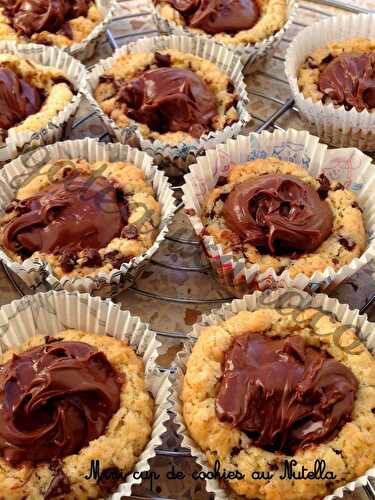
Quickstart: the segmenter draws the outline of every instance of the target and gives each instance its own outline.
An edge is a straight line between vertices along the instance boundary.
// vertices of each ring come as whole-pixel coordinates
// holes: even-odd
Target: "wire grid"
[[[264,130],[285,129],[288,125],[288,112],[298,113],[298,109],[295,107],[293,98],[282,99],[251,88],[247,90],[254,100],[259,99],[267,101],[275,108],[268,116],[263,117],[251,110],[252,117],[256,124],[255,131],[260,132]],[[306,1],[300,5],[300,9],[323,18],[337,14],[325,11],[319,8],[319,4],[353,13],[375,13],[375,11],[337,0],[310,0],[306,6]],[[233,297],[207,299],[175,297],[139,289],[133,284],[131,290],[137,294],[152,300],[161,300],[169,303],[194,305],[201,304],[219,305],[232,299]],[[155,29],[147,29],[115,36],[110,28],[106,32],[106,40],[101,44],[107,44],[113,52],[125,43],[141,37],[155,35],[159,32]],[[204,273],[210,268],[206,265],[194,266],[173,265],[159,261],[154,258],[150,260],[153,265],[170,269],[192,273]],[[166,457],[182,459],[191,457],[189,452],[176,445],[174,450],[159,448],[156,452],[157,457]],[[124,21],[151,19],[151,11],[143,10],[138,12],[131,12],[115,17],[113,23]],[[155,333],[162,338],[180,341],[189,341],[188,336],[180,332],[169,332],[153,329]],[[188,239],[172,235],[167,235],[166,239],[175,244],[184,246],[188,245],[199,247],[199,242],[195,239]],[[256,74],[272,82],[288,86],[287,80],[264,70],[259,70]],[[5,274],[18,293],[22,296],[28,293],[7,268],[3,265]],[[372,482],[368,481],[362,488],[364,494],[370,499],[375,500],[375,489]],[[77,120],[72,126],[71,131],[76,130],[83,126],[96,113],[92,112]],[[153,500],[174,500],[163,496],[147,496],[135,494],[129,497],[135,500],[142,500],[147,498]],[[364,305],[360,308],[360,313],[364,313],[375,303],[375,292],[367,298]],[[275,53],[271,58],[278,63],[283,63],[286,58]],[[308,25],[294,19],[293,28],[302,29]],[[111,140],[107,131],[98,136],[100,141]],[[182,193],[178,185],[173,188],[177,198]],[[281,42],[288,43],[292,42],[287,33]],[[173,434],[176,441],[175,429],[171,426],[167,434]],[[123,7],[132,0],[118,0]],[[177,212],[183,208],[183,203],[179,202]],[[163,371],[172,371],[168,368],[159,368]],[[285,125],[278,123],[282,120],[286,120]]]

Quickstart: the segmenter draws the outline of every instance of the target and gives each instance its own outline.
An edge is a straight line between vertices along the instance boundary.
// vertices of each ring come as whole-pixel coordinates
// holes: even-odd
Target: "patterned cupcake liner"
[[[178,433],[182,436],[181,446],[188,449],[206,474],[211,470],[205,455],[190,436],[183,415],[182,402],[180,398],[187,361],[191,353],[193,343],[199,336],[203,328],[227,319],[244,310],[251,311],[266,307],[283,308],[291,307],[303,310],[311,307],[332,315],[343,324],[352,327],[359,333],[359,337],[374,356],[375,354],[375,324],[368,321],[366,315],[360,315],[358,310],[351,310],[348,305],[342,304],[336,299],[331,298],[324,294],[311,295],[301,290],[293,288],[289,289],[261,292],[257,291],[250,295],[246,295],[241,299],[237,299],[202,317],[201,321],[193,326],[193,330],[188,334],[190,342],[185,344],[183,350],[178,353],[174,363],[175,373],[171,376],[172,390],[171,401],[173,405],[172,409],[178,429]],[[369,478],[375,479],[375,463],[366,473],[347,484],[338,488],[330,495],[326,496],[323,500],[334,500],[342,498],[347,492],[352,492],[357,488],[365,485]],[[206,479],[206,487],[208,492],[214,494],[215,499],[226,500],[237,500],[235,493],[223,489],[216,479]]]
[[[188,27],[179,25],[161,16],[159,7],[150,0],[149,5],[152,12],[154,21],[157,26],[159,31],[163,34],[174,34],[179,35],[184,34],[193,37],[199,37],[208,40],[212,40],[226,48],[235,52],[244,66],[244,73],[247,74],[256,71],[266,58],[270,57],[276,50],[286,32],[290,27],[296,17],[298,9],[298,0],[287,0],[287,20],[284,26],[273,35],[260,42],[253,44],[231,44],[218,41],[213,37],[207,34],[191,31]]]
[[[20,263],[13,260],[0,248],[0,259],[7,267],[24,281],[30,288],[37,289],[40,285],[47,284],[55,290],[64,289],[68,291],[93,292],[104,297],[115,295],[131,286],[142,271],[147,262],[158,249],[166,235],[175,211],[175,204],[173,192],[164,173],[157,169],[148,155],[131,147],[119,144],[103,144],[94,139],[87,138],[82,140],[60,142],[31,152],[21,156],[4,167],[0,172],[0,208],[2,212],[12,199],[19,188],[27,183],[28,179],[47,162],[64,158],[74,159],[79,158],[91,162],[99,160],[106,160],[110,162],[123,161],[131,163],[142,169],[145,173],[146,179],[150,181],[154,189],[161,207],[161,220],[159,228],[159,233],[152,246],[143,254],[135,257],[128,263],[124,263],[119,270],[115,269],[109,272],[102,272],[81,277],[72,277],[66,276],[60,279],[55,276],[49,264],[42,260],[30,258]]]
[[[79,105],[81,98],[81,87],[83,83],[87,78],[87,72],[83,65],[78,61],[61,50],[54,47],[49,47],[33,44],[18,45],[14,42],[4,41],[0,43],[0,53],[6,53],[13,54],[19,57],[23,57],[42,65],[49,66],[62,70],[73,85],[77,93],[72,99],[68,105],[62,110],[49,122],[47,126],[33,132],[16,133],[11,128],[4,144],[0,145],[0,163],[16,157],[20,154],[34,149],[39,146],[57,141],[62,137],[66,124],[70,118],[76,111]]]
[[[166,430],[166,424],[169,418],[168,411],[169,407],[170,385],[167,374],[160,372],[156,363],[161,345],[156,336],[138,317],[133,316],[127,311],[121,310],[119,305],[85,294],[52,291],[47,293],[24,297],[0,308],[0,329],[1,333],[0,344],[0,351],[4,352],[25,342],[31,337],[37,335],[45,335],[54,336],[65,329],[75,329],[82,330],[95,335],[108,335],[128,343],[144,361],[146,387],[153,396],[155,403],[154,421],[150,440],[138,459],[133,471],[137,471],[136,479],[133,474],[129,474],[125,482],[120,484],[116,492],[108,498],[119,500],[123,497],[131,495],[132,486],[140,483],[141,472],[150,471],[150,459],[156,455],[156,448],[162,444],[162,436]]]
[[[359,112],[354,108],[348,111],[342,106],[336,106],[331,103],[313,102],[311,98],[306,98],[299,89],[298,82],[298,70],[305,60],[315,49],[324,47],[329,43],[345,40],[356,37],[362,37],[375,39],[375,15],[367,14],[357,14],[353,15],[341,15],[318,22],[302,30],[294,39],[287,51],[285,65],[285,71],[294,97],[297,105],[312,132],[317,134],[323,142],[339,147],[356,147],[364,151],[375,151],[375,109],[371,113],[367,110]]]
[[[260,134],[254,133],[229,140],[212,151],[207,152],[206,156],[198,158],[197,163],[190,167],[190,173],[185,176],[185,180],[183,200],[187,214],[197,235],[201,240],[211,266],[220,283],[238,298],[255,290],[264,290],[268,288],[288,288],[292,287],[314,291],[336,286],[345,279],[352,275],[375,257],[375,206],[372,193],[375,188],[375,171],[370,158],[355,148],[328,150],[326,145],[320,144],[318,139],[307,132],[290,129],[286,132],[277,130],[272,133],[265,131]],[[363,214],[368,234],[368,246],[362,255],[336,271],[331,267],[326,268],[323,272],[317,271],[310,277],[301,273],[292,278],[286,269],[280,276],[271,268],[261,273],[257,264],[249,264],[243,259],[236,259],[232,252],[225,252],[222,246],[216,243],[212,236],[204,235],[204,228],[200,216],[205,198],[214,187],[219,176],[225,176],[229,171],[231,164],[242,163],[260,158],[264,159],[271,156],[300,165],[316,178],[323,173],[331,180],[339,181],[356,194],[359,203],[363,210]]]
[[[93,69],[90,74],[85,94],[97,115],[101,118],[110,133],[114,134],[118,142],[135,145],[152,156],[157,164],[167,170],[170,175],[180,175],[188,171],[188,165],[194,162],[198,156],[203,154],[206,149],[214,147],[229,138],[236,136],[251,118],[247,109],[249,101],[242,73],[242,65],[238,57],[226,48],[208,40],[186,36],[148,37],[126,45],[117,50],[113,57],[100,61]],[[208,133],[190,143],[183,143],[175,145],[171,145],[159,140],[152,141],[143,137],[136,122],[132,121],[128,127],[120,128],[101,108],[93,97],[93,93],[98,84],[100,76],[113,65],[114,61],[121,55],[132,53],[139,53],[160,51],[167,49],[173,49],[196,55],[216,64],[219,69],[230,76],[239,100],[237,107],[239,118],[234,124],[226,126],[223,130]]]
[[[89,59],[94,55],[96,47],[101,37],[105,32],[114,17],[115,13],[119,9],[119,5],[116,0],[95,0],[103,19],[82,42],[73,44],[62,49],[72,56],[82,61]]]

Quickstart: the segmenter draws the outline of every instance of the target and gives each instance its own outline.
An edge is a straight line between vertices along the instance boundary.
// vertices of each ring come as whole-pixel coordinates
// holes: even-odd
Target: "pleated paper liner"
[[[191,352],[194,340],[198,338],[203,328],[229,318],[241,311],[247,310],[252,311],[265,307],[283,308],[292,307],[299,309],[315,308],[332,315],[343,324],[352,327],[357,331],[360,338],[374,356],[375,350],[375,324],[367,321],[367,315],[360,315],[358,310],[351,310],[348,305],[339,303],[339,301],[322,294],[311,295],[298,289],[282,289],[274,291],[255,292],[251,295],[247,295],[240,299],[236,299],[229,303],[225,304],[219,309],[203,316],[200,322],[194,326],[192,332],[188,335],[191,342],[185,344],[184,349],[178,353],[174,364],[176,369],[175,374],[171,376],[172,386],[172,397],[173,411],[179,434],[183,437],[181,446],[188,449],[205,472],[211,471],[205,455],[192,439],[184,421],[180,396],[182,390],[183,380],[186,369],[186,364]],[[327,496],[322,500],[335,500],[343,497],[345,493],[352,492],[358,487],[365,485],[369,478],[375,478],[375,463],[366,473],[345,485],[336,489],[331,495]],[[243,497],[239,497],[233,492],[222,488],[216,479],[206,479],[206,487],[208,492],[213,494],[216,499],[225,500],[237,500]]]
[[[306,98],[299,89],[297,78],[299,69],[309,55],[317,48],[323,48],[329,43],[360,37],[375,39],[375,14],[355,14],[332,17],[318,22],[302,30],[294,39],[289,47],[286,55],[285,70],[296,103],[311,131],[320,137],[321,141],[337,147],[356,147],[364,151],[375,151],[375,110],[358,112],[354,107],[348,112],[344,106],[338,106],[331,104],[324,104],[320,101],[314,103],[311,98]]]
[[[72,84],[76,92],[69,104],[52,118],[48,125],[32,132],[26,132],[18,133],[10,129],[4,144],[0,145],[0,162],[4,162],[16,157],[23,152],[26,152],[39,146],[52,143],[58,140],[62,137],[65,127],[68,121],[77,110],[81,99],[81,88],[87,77],[87,72],[83,65],[78,61],[63,51],[57,48],[33,44],[18,45],[13,42],[2,41],[0,44],[0,53],[9,53],[35,62],[42,65],[57,68],[63,71],[68,79]]]
[[[164,173],[157,169],[148,155],[134,148],[116,143],[112,144],[103,144],[94,139],[87,138],[82,140],[68,141],[58,143],[42,148],[21,156],[4,167],[0,172],[0,211],[3,211],[15,195],[20,186],[27,184],[28,179],[44,165],[50,161],[62,159],[85,159],[90,162],[101,160],[112,162],[122,161],[131,163],[144,170],[146,179],[152,184],[157,199],[161,205],[161,221],[159,227],[159,232],[152,246],[144,253],[135,257],[128,263],[122,264],[121,268],[107,272],[93,273],[84,277],[73,277],[65,276],[59,279],[54,275],[50,266],[43,260],[30,258],[20,263],[13,260],[0,248],[0,260],[30,287],[36,289],[42,284],[46,284],[55,290],[64,289],[68,291],[92,292],[104,297],[114,295],[131,286],[142,271],[147,262],[158,249],[166,235],[175,211],[175,204],[173,192]]]
[[[95,0],[99,11],[102,16],[102,20],[82,42],[76,43],[66,47],[63,49],[72,56],[82,61],[84,61],[90,58],[94,55],[96,47],[115,15],[118,11],[120,7],[116,0]]]
[[[289,29],[297,15],[298,9],[298,0],[287,0],[287,21],[281,29],[271,36],[261,41],[254,44],[247,44],[225,43],[217,40],[208,34],[191,31],[188,27],[179,25],[173,21],[169,21],[160,14],[159,7],[149,0],[149,6],[152,11],[154,21],[161,34],[174,34],[179,35],[183,34],[193,37],[199,37],[208,40],[212,40],[226,48],[233,51],[239,56],[244,67],[244,73],[247,74],[255,71],[275,52],[287,30]]]
[[[235,137],[249,121],[251,117],[247,109],[249,104],[247,92],[242,73],[242,65],[238,57],[226,48],[211,41],[200,38],[194,38],[187,36],[148,37],[123,46],[115,52],[113,57],[100,61],[93,69],[90,74],[86,91],[86,95],[96,113],[100,117],[110,133],[115,136],[119,142],[136,146],[151,155],[157,164],[167,171],[168,175],[180,175],[188,171],[188,165],[194,162],[198,156],[204,154],[205,149],[213,147],[231,137]],[[185,142],[175,145],[171,145],[159,140],[152,141],[143,137],[136,122],[131,119],[129,127],[120,128],[101,108],[94,98],[93,93],[98,84],[100,76],[113,65],[115,59],[122,55],[132,53],[144,53],[165,50],[169,48],[196,55],[213,63],[222,71],[229,76],[239,99],[237,106],[239,117],[237,121],[231,125],[226,126],[223,130],[212,131],[191,142]]]
[[[206,155],[197,159],[197,163],[190,166],[190,173],[185,176],[185,183],[183,187],[185,208],[196,234],[200,238],[212,268],[220,283],[234,295],[238,297],[256,290],[263,290],[269,288],[292,287],[314,291],[320,289],[333,288],[371,261],[375,255],[374,233],[375,229],[375,204],[373,195],[375,188],[375,170],[370,158],[357,149],[352,148],[328,150],[327,146],[319,143],[319,139],[306,132],[290,129],[286,131],[277,130],[272,133],[265,131],[260,134],[254,133],[228,140],[225,144],[217,146],[215,150],[207,151]],[[249,264],[243,259],[236,259],[232,252],[225,252],[222,246],[216,243],[213,237],[203,234],[204,228],[200,216],[205,199],[216,183],[218,178],[227,174],[231,165],[269,157],[273,157],[298,164],[308,170],[309,174],[316,178],[323,173],[331,180],[338,180],[346,187],[355,192],[359,204],[363,210],[363,215],[368,234],[368,246],[362,255],[336,271],[330,266],[322,272],[316,271],[311,277],[301,273],[294,277],[289,276],[288,269],[278,276],[272,267],[261,274],[257,264]]]
[[[127,311],[120,310],[120,306],[108,300],[104,301],[97,297],[93,297],[87,294],[50,291],[51,292],[24,297],[0,308],[0,329],[2,333],[0,341],[1,352],[20,345],[34,335],[45,335],[54,336],[67,329],[73,329],[82,330],[95,335],[108,335],[128,343],[133,349],[144,361],[146,387],[153,396],[155,403],[154,419],[150,440],[138,459],[133,471],[144,472],[151,470],[149,460],[156,455],[155,449],[162,444],[162,436],[166,430],[165,425],[169,419],[168,412],[169,407],[170,385],[167,374],[160,372],[156,363],[161,345],[156,336],[138,317],[133,316]],[[132,486],[140,483],[142,479],[136,479],[131,472],[124,483],[120,484],[117,490],[110,498],[114,500],[119,500],[123,497],[131,495]]]

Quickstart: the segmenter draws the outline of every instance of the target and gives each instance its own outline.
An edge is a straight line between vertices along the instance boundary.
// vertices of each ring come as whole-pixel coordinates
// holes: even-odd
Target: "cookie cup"
[[[196,233],[202,244],[211,266],[221,285],[228,289],[234,296],[239,297],[256,290],[293,287],[312,291],[335,287],[346,278],[352,275],[374,258],[375,254],[374,232],[375,228],[375,206],[371,193],[375,186],[375,174],[371,159],[357,149],[338,149],[328,150],[327,146],[319,143],[319,139],[306,132],[290,129],[286,131],[277,130],[272,133],[264,130],[261,134],[253,133],[230,140],[212,151],[208,151],[204,157],[198,158],[197,163],[190,166],[190,173],[185,176],[185,183],[183,187],[185,210]],[[363,215],[368,235],[368,246],[359,258],[355,258],[348,264],[335,271],[333,267],[328,267],[323,271],[316,271],[310,276],[300,273],[292,277],[287,270],[278,275],[272,267],[261,273],[257,264],[247,263],[244,258],[236,258],[232,252],[228,252],[210,235],[205,234],[201,216],[206,196],[211,192],[220,176],[226,176],[232,165],[270,157],[295,163],[306,169],[311,176],[317,178],[323,173],[331,180],[339,181],[347,188],[355,192],[359,204],[363,210]]]
[[[130,496],[133,485],[141,483],[138,473],[134,479],[133,471],[142,472],[150,470],[149,460],[156,455],[155,449],[163,443],[161,437],[166,429],[165,424],[168,420],[170,383],[165,373],[161,373],[156,363],[161,345],[152,331],[140,319],[121,309],[117,304],[84,294],[51,291],[47,293],[24,297],[0,308],[0,326],[2,333],[0,345],[1,353],[20,346],[36,335],[55,336],[60,332],[72,329],[100,336],[109,336],[127,343],[139,357],[143,359],[146,389],[154,398],[154,415],[149,441],[137,459],[132,470],[127,470],[126,480],[119,485],[117,491],[109,498],[119,500],[124,496]],[[81,454],[68,456],[62,461],[69,471],[77,475],[77,481],[90,472],[90,458],[96,458],[95,451],[101,447],[96,443],[104,438],[106,434],[88,444]],[[116,463],[116,451],[108,449],[107,451]],[[88,484],[93,481],[83,481]],[[88,465],[85,470],[86,461]]]
[[[82,42],[72,44],[63,49],[64,50],[73,57],[77,58],[81,61],[84,61],[90,58],[94,55],[98,42],[109,26],[116,13],[120,7],[116,0],[96,0],[97,6],[102,18],[102,20]]]
[[[360,37],[375,39],[375,14],[353,14],[333,17],[317,22],[299,32],[290,45],[286,53],[285,70],[296,104],[304,118],[310,131],[319,136],[323,142],[338,147],[356,147],[364,151],[375,151],[375,108],[370,112],[366,109],[359,113],[354,107],[348,111],[344,107],[332,104],[324,104],[320,101],[315,102],[310,98],[306,98],[300,90],[298,83],[298,73],[299,69],[306,59],[315,49],[323,48],[329,43]]]
[[[249,102],[242,72],[243,67],[238,57],[226,48],[208,40],[186,36],[174,36],[147,37],[123,46],[115,52],[113,57],[100,61],[93,69],[89,76],[85,93],[95,112],[102,120],[109,132],[121,143],[136,146],[152,156],[157,164],[167,171],[170,176],[180,175],[188,171],[188,166],[208,148],[212,148],[231,137],[235,137],[249,121],[251,117],[247,109]],[[237,106],[238,120],[234,123],[221,130],[212,131],[188,142],[172,144],[158,140],[151,140],[143,137],[137,122],[129,119],[129,126],[121,128],[104,112],[94,98],[93,94],[98,84],[100,76],[113,65],[114,61],[120,56],[131,53],[149,53],[169,49],[173,49],[195,55],[214,63],[221,71],[229,76],[239,100]]]
[[[0,248],[0,260],[32,289],[38,289],[42,284],[57,290],[76,291],[94,293],[104,297],[115,295],[132,285],[141,272],[150,258],[158,249],[165,237],[174,214],[175,206],[173,192],[164,173],[157,169],[148,155],[136,149],[120,144],[103,144],[94,139],[87,138],[82,140],[61,142],[41,148],[23,155],[6,165],[0,172],[0,210],[3,211],[9,202],[14,199],[16,193],[21,186],[25,186],[39,171],[46,163],[61,159],[84,159],[90,162],[101,160],[112,162],[121,161],[131,163],[143,170],[146,178],[152,185],[157,199],[161,206],[161,219],[157,236],[150,248],[140,255],[134,257],[127,263],[123,263],[120,269],[113,269],[108,272],[96,272],[94,267],[92,273],[82,276],[66,276],[59,278],[54,274],[49,264],[41,259],[29,258],[21,262],[15,261]]]
[[[240,58],[244,68],[244,73],[248,74],[257,70],[263,64],[265,59],[271,56],[275,52],[287,30],[289,29],[297,15],[298,7],[298,0],[287,0],[287,18],[285,24],[280,29],[270,36],[260,41],[253,43],[242,43],[227,35],[220,34],[221,38],[205,33],[201,30],[195,30],[188,27],[180,25],[173,21],[167,19],[161,15],[160,6],[156,5],[150,0],[150,8],[152,12],[154,21],[157,26],[161,34],[174,34],[179,35],[184,34],[193,37],[198,37],[208,40],[212,40],[233,51]],[[241,33],[247,33],[244,29]]]
[[[342,359],[358,354],[358,339],[344,339],[345,333],[349,328],[353,328],[359,338],[372,355],[375,351],[375,325],[367,321],[367,315],[360,315],[358,310],[351,310],[348,305],[339,303],[337,299],[333,299],[323,294],[312,295],[297,289],[286,289],[273,291],[255,292],[240,299],[236,299],[207,315],[203,315],[201,321],[193,326],[193,330],[188,334],[189,340],[185,344],[183,350],[178,353],[174,363],[175,372],[172,376],[172,408],[179,433],[182,437],[182,447],[187,448],[205,473],[212,471],[216,455],[212,453],[212,464],[208,462],[206,455],[192,438],[185,422],[181,397],[182,393],[187,362],[191,354],[193,345],[200,335],[203,329],[229,319],[242,311],[256,311],[263,308],[279,309],[290,308],[301,310],[312,308],[320,311],[346,326],[336,330],[323,329],[316,336],[322,340],[323,345],[331,342],[336,346],[337,352],[342,352]],[[215,370],[214,378],[217,382],[220,376],[220,366],[218,362],[223,329],[217,325],[215,338],[207,339],[207,353],[211,353],[215,359],[206,363],[207,371],[199,372],[199,384],[212,384],[210,377],[210,369]],[[215,432],[212,436],[212,443],[220,443],[219,447],[225,447],[232,441],[229,429],[220,435],[221,430],[212,423],[217,419],[212,414],[212,400],[207,400],[207,406],[202,406],[201,421],[206,423],[205,434],[209,433],[209,427],[214,426]],[[330,496],[325,496],[324,500],[342,499],[344,494],[366,484],[369,478],[375,477],[375,464],[371,464],[352,481],[339,487]],[[207,491],[214,494],[215,498],[226,500],[235,500],[240,498],[223,483],[215,479],[206,479]],[[268,472],[271,459],[277,459],[278,455],[257,448],[258,452],[254,456],[258,460],[255,470]],[[308,497],[299,497],[296,495],[310,492],[308,480],[293,480],[294,495],[292,499]],[[358,459],[364,454],[364,449],[352,447]],[[237,327],[244,333],[250,329],[245,321]],[[267,498],[279,497],[276,491],[271,489]],[[361,415],[361,410],[355,406],[354,413],[356,417]],[[366,400],[364,383],[362,390],[361,401]],[[221,463],[221,470],[233,470],[233,467],[226,467]],[[314,316],[316,326],[320,317],[319,313]],[[254,483],[263,485],[264,481],[255,480]],[[285,489],[285,498],[292,498]],[[250,496],[257,496],[254,488]],[[367,405],[373,403],[369,396]],[[335,462],[333,451],[330,458]],[[350,463],[356,459],[351,456]],[[253,470],[249,462],[249,471]],[[324,498],[318,494],[315,498]],[[280,481],[285,484],[291,481]],[[334,334],[329,336],[328,331]]]
[[[83,83],[87,77],[87,73],[85,68],[80,62],[61,50],[54,47],[48,47],[40,45],[32,44],[17,45],[16,43],[4,41],[0,43],[0,54],[9,53],[21,58],[25,58],[45,66],[50,66],[62,70],[65,74],[67,78],[72,84],[76,93],[68,104],[49,121],[48,125],[37,130],[28,132],[12,132],[11,129],[4,143],[0,145],[0,162],[4,162],[14,158],[23,153],[42,145],[53,143],[61,138],[64,132],[67,123],[77,110],[82,96],[81,92]]]

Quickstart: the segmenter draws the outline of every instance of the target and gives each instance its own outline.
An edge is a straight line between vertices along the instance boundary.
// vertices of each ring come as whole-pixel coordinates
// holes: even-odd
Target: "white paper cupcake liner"
[[[135,145],[152,156],[157,164],[167,169],[171,175],[179,175],[188,171],[188,165],[194,161],[196,157],[204,153],[205,149],[213,147],[231,137],[236,136],[249,121],[251,117],[247,109],[249,101],[242,73],[243,68],[239,58],[235,54],[224,47],[206,39],[172,35],[167,37],[160,36],[143,38],[133,43],[125,45],[116,51],[113,57],[101,61],[94,67],[89,76],[86,91],[86,95],[96,113],[103,121],[110,133],[114,134],[118,142]],[[220,70],[229,75],[239,100],[237,107],[239,118],[234,124],[226,126],[223,130],[208,133],[190,143],[185,142],[177,145],[171,145],[159,140],[154,141],[143,138],[136,122],[132,121],[130,126],[121,128],[104,112],[93,97],[93,93],[98,84],[99,78],[106,70],[110,68],[118,57],[125,54],[151,52],[169,49],[169,48],[196,55],[217,65]]]
[[[86,138],[82,140],[68,141],[58,143],[38,149],[21,156],[4,167],[0,172],[0,211],[4,210],[8,203],[14,198],[17,191],[36,172],[47,162],[64,158],[73,159],[85,159],[90,162],[101,160],[112,162],[122,161],[131,163],[142,169],[145,173],[146,178],[152,185],[161,206],[161,221],[159,227],[159,232],[152,246],[144,253],[135,257],[128,263],[124,263],[119,270],[115,269],[108,273],[103,272],[82,277],[64,277],[59,279],[54,275],[50,266],[43,260],[30,258],[20,263],[13,260],[0,248],[0,260],[32,289],[37,289],[41,284],[46,283],[55,290],[64,289],[68,291],[94,292],[102,296],[110,296],[116,294],[132,285],[152,255],[157,251],[167,232],[175,211],[175,204],[173,192],[164,173],[157,169],[148,155],[134,148],[119,144],[106,144],[100,143],[95,139]]]
[[[271,36],[262,41],[252,44],[227,44],[214,38],[208,34],[200,33],[192,31],[186,26],[182,26],[161,16],[159,7],[149,0],[150,8],[152,11],[154,21],[159,31],[164,34],[174,34],[179,35],[183,34],[194,37],[200,37],[204,39],[215,41],[228,49],[234,51],[239,56],[244,67],[244,73],[247,74],[256,70],[266,57],[270,57],[277,48],[286,32],[289,28],[296,17],[298,8],[298,0],[287,0],[287,21],[281,29]]]
[[[49,144],[60,139],[63,134],[65,126],[70,117],[75,113],[79,105],[81,98],[81,88],[87,77],[87,72],[83,65],[78,61],[61,50],[54,47],[49,47],[33,44],[18,45],[14,42],[2,41],[0,44],[0,53],[7,53],[16,55],[30,60],[45,66],[50,66],[62,70],[75,89],[76,93],[68,105],[62,110],[49,122],[47,126],[33,132],[16,133],[11,128],[4,144],[0,146],[0,163],[16,157],[17,155],[35,148],[41,145]]]
[[[277,130],[272,133],[265,131],[260,134],[254,133],[232,139],[210,151],[203,157],[198,158],[196,164],[190,166],[190,173],[185,176],[185,184],[182,189],[186,212],[197,235],[201,240],[211,265],[221,284],[238,297],[256,290],[264,290],[268,288],[285,288],[292,287],[314,291],[336,286],[345,279],[352,275],[375,257],[375,205],[373,197],[375,186],[375,170],[370,158],[355,148],[328,150],[326,145],[320,144],[318,139],[307,132],[290,129],[286,131]],[[339,181],[354,192],[362,209],[368,235],[368,246],[362,255],[336,271],[330,266],[322,272],[317,271],[310,277],[301,273],[292,278],[286,269],[280,276],[271,268],[261,274],[257,264],[246,264],[245,259],[236,259],[232,252],[225,252],[222,246],[216,243],[213,237],[203,234],[204,228],[200,216],[205,198],[214,187],[219,176],[226,176],[232,164],[243,163],[260,158],[272,157],[298,164],[308,170],[309,174],[316,178],[323,173],[331,180]]]
[[[312,132],[317,134],[323,142],[339,147],[357,147],[363,151],[375,151],[375,109],[371,112],[366,110],[359,112],[354,108],[348,111],[342,106],[335,106],[331,103],[313,102],[311,98],[305,98],[299,88],[297,79],[299,69],[309,55],[317,48],[323,48],[329,43],[360,37],[375,39],[375,15],[368,14],[357,14],[353,15],[343,15],[332,17],[316,23],[302,30],[294,39],[287,50],[285,66],[285,71],[297,106],[307,122]]]
[[[155,409],[153,426],[150,440],[140,456],[133,471],[141,472],[150,470],[149,460],[155,456],[155,449],[162,444],[162,436],[166,430],[165,425],[169,419],[168,410],[170,406],[169,398],[170,394],[170,382],[166,373],[161,373],[156,363],[161,345],[156,336],[138,317],[133,316],[127,311],[120,310],[120,306],[108,300],[104,301],[99,298],[84,294],[51,291],[47,293],[24,297],[0,308],[0,353],[26,342],[28,338],[37,335],[46,335],[53,336],[66,329],[75,329],[82,330],[95,335],[108,335],[127,342],[144,361],[146,387],[153,397],[155,402]],[[141,479],[136,479],[131,472],[124,483],[120,484],[116,492],[110,496],[111,500],[119,500],[124,496],[129,496],[133,485],[141,483]]]
[[[91,32],[82,42],[73,44],[62,49],[72,56],[82,61],[84,61],[90,58],[94,55],[97,44],[100,38],[105,32],[119,8],[119,5],[116,0],[96,0],[96,4],[100,13],[102,16],[102,22],[95,26],[95,27]]]
[[[360,315],[358,310],[351,310],[348,305],[342,304],[336,299],[331,298],[323,294],[310,295],[303,291],[295,289],[262,292],[258,291],[223,305],[220,309],[203,316],[200,322],[195,325],[189,335],[191,342],[184,345],[184,349],[178,353],[174,365],[176,369],[175,374],[171,376],[172,386],[172,394],[171,398],[178,431],[182,438],[181,446],[188,449],[205,473],[210,470],[206,456],[191,438],[183,417],[182,404],[180,398],[187,361],[191,353],[194,340],[198,338],[203,328],[229,318],[243,310],[254,311],[260,308],[271,307],[277,308],[292,307],[299,309],[316,308],[326,313],[331,314],[340,322],[356,329],[360,338],[373,355],[375,355],[375,324],[367,321],[367,315]],[[344,486],[336,489],[332,495],[327,496],[322,500],[331,500],[342,498],[346,492],[352,492],[358,487],[365,485],[369,478],[375,478],[375,463],[365,474]],[[215,498],[223,500],[237,500],[237,496],[221,488],[218,481],[206,479],[206,485],[207,491],[214,494]]]

